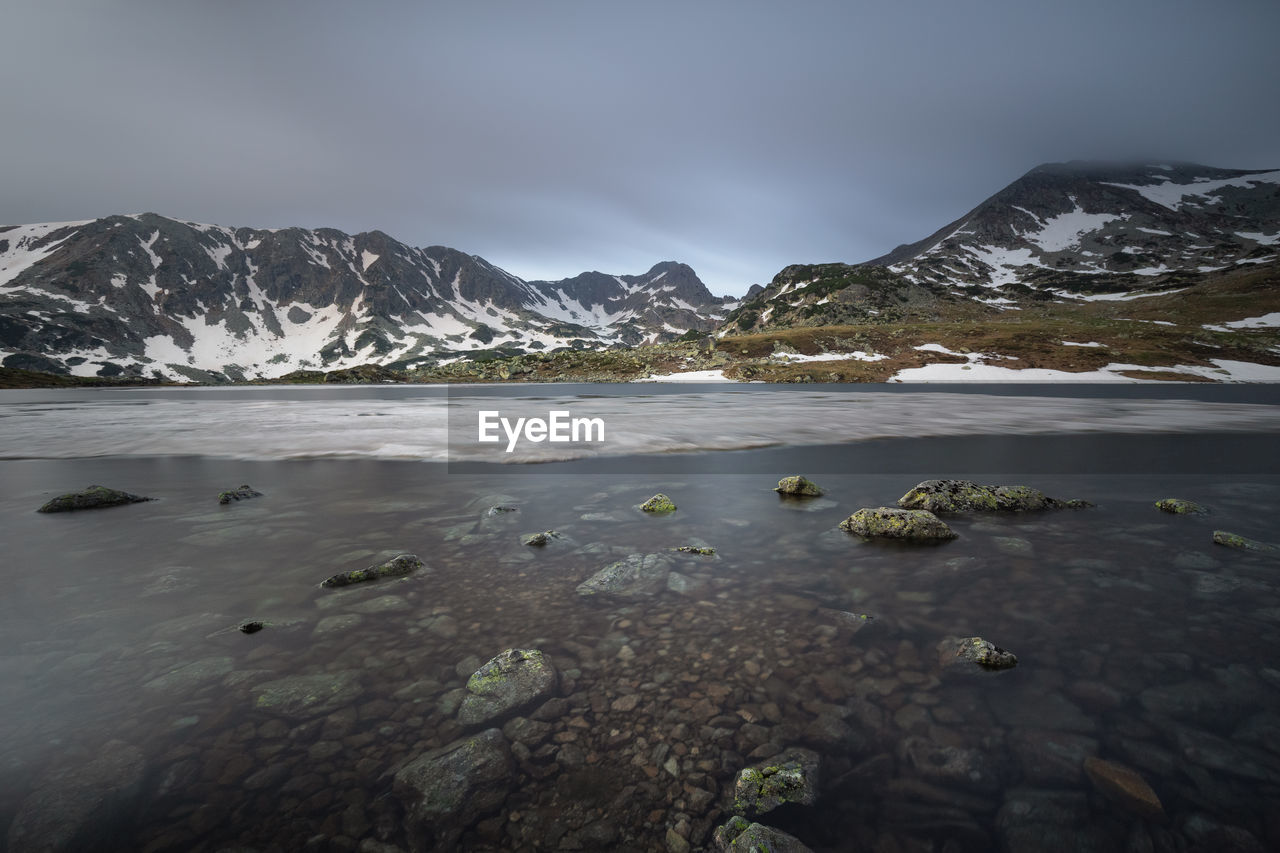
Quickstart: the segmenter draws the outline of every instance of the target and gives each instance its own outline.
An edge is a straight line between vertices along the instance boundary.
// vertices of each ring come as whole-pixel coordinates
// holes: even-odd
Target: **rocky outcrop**
[[[362,569],[338,573],[321,582],[320,586],[333,588],[390,577],[401,577],[411,574],[425,565],[416,555],[404,554],[377,565]]]
[[[144,758],[139,748],[118,740],[106,742],[88,764],[59,769],[44,776],[33,791],[22,803],[8,830],[7,849],[16,853],[83,853],[117,850],[123,839],[116,836],[122,822],[127,820],[140,791],[144,770]]]
[[[774,490],[779,493],[784,495],[806,497],[818,497],[823,495],[824,491],[814,483],[798,475],[781,478]]]
[[[110,507],[154,500],[153,498],[141,496],[97,485],[92,485],[81,491],[63,494],[49,501],[36,511],[43,513],[51,513]]]
[[[609,596],[623,598],[632,598],[656,594],[666,586],[667,578],[672,569],[670,561],[663,554],[633,554],[620,561],[610,564],[576,587],[577,594],[581,596]]]
[[[458,714],[458,722],[465,726],[475,726],[492,724],[540,703],[553,695],[558,685],[558,672],[551,662],[541,650],[509,649],[490,660],[471,675],[466,684],[467,695],[462,701]]]
[[[464,830],[481,817],[498,809],[506,798],[514,781],[515,765],[508,742],[498,729],[491,728],[428,753],[410,762],[394,774],[393,792],[405,810],[405,828],[413,850],[450,849]]]
[[[1048,497],[1038,490],[1026,486],[1014,485],[989,486],[963,480],[942,479],[922,481],[898,499],[898,506],[905,509],[916,509],[949,513],[991,511],[1032,511],[1065,508],[1083,508],[1091,505],[1086,502],[1075,500],[1066,501]]]
[[[880,538],[922,541],[937,541],[953,539],[957,536],[948,525],[931,512],[924,510],[879,507],[860,509],[839,524],[842,529],[865,538]]]

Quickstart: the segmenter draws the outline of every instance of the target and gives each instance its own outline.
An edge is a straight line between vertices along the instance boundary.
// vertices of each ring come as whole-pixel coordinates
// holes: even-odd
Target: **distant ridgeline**
[[[0,365],[13,368],[78,377],[205,381],[288,378],[354,381],[607,378],[641,378],[652,370],[728,369],[727,378],[779,378],[770,364],[729,365],[725,358],[758,360],[798,342],[826,360],[831,353],[816,341],[747,341],[712,359],[704,349],[663,350],[620,361],[592,351],[822,327],[857,327],[829,345],[863,352],[862,362],[815,375],[827,381],[883,380],[953,337],[885,338],[914,324],[949,324],[953,332],[1004,323],[985,343],[1027,365],[1078,369],[1137,360],[1172,365],[1189,353],[1208,366],[1211,354],[1271,365],[1280,355],[1268,338],[1210,340],[1202,333],[1278,327],[1280,253],[1280,171],[1226,170],[1188,164],[1123,165],[1075,162],[1037,167],[933,235],[862,264],[791,265],[741,300],[712,296],[689,266],[665,261],[642,275],[583,274],[557,282],[525,281],[478,257],[443,247],[413,248],[376,231],[352,235],[329,229],[238,229],[176,221],[150,213],[80,222],[0,227]],[[1106,340],[1064,338],[1067,346],[1088,345],[1108,353],[1056,353],[1027,358],[1038,338],[1096,334]],[[1143,341],[1134,345],[1136,323],[1149,325]],[[1104,315],[1113,324],[1101,330],[1094,323]]]
[[[712,296],[690,267],[674,262],[659,263],[643,275],[614,276],[591,272],[558,282],[525,281],[477,257],[444,247],[413,248],[377,231],[352,235],[333,230],[225,228],[145,214],[78,222],[0,227],[0,363],[7,367],[81,376],[160,378],[175,380],[218,381],[276,377],[300,370],[339,371],[373,363],[397,371],[462,359],[562,349],[595,349],[671,340],[687,333],[704,334],[714,329],[737,301]]]

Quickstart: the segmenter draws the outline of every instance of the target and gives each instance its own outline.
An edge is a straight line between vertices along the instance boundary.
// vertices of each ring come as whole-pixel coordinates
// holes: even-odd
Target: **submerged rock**
[[[838,525],[846,531],[867,538],[886,538],[916,540],[949,540],[957,536],[946,523],[937,518],[932,512],[924,510],[879,507],[860,509]]]
[[[1156,502],[1155,507],[1164,512],[1174,514],[1203,514],[1206,510],[1195,502],[1174,498],[1166,498]]]
[[[945,479],[924,481],[916,485],[898,500],[898,506],[905,509],[917,509],[935,512],[1012,511],[1029,511],[1064,508],[1085,508],[1093,505],[1085,501],[1073,500],[1066,501],[1048,497],[1038,490],[1024,486],[997,486],[981,485],[970,481]]]
[[[1150,819],[1161,818],[1164,814],[1163,807],[1158,797],[1145,780],[1135,770],[1095,757],[1088,757],[1083,764],[1083,768],[1096,789],[1109,799],[1143,818]]]
[[[244,484],[233,490],[224,491],[219,494],[218,500],[219,504],[228,504],[234,501],[246,500],[256,497],[262,496],[262,493],[255,490],[250,485]]]
[[[818,497],[823,495],[824,491],[814,483],[799,475],[795,475],[782,478],[774,490],[781,494],[795,496]]]
[[[1213,543],[1220,545],[1261,554],[1274,555],[1280,555],[1280,547],[1248,538],[1234,533],[1215,529],[1213,533]]]
[[[553,530],[525,535],[521,540],[524,545],[539,547],[544,546],[553,540],[561,538],[559,534]]]
[[[415,555],[403,554],[381,564],[362,569],[344,572],[331,576],[321,583],[322,587],[334,588],[387,577],[405,576],[423,567],[423,562]]]
[[[979,637],[969,637],[956,641],[954,654],[956,658],[969,661],[987,669],[997,670],[1013,668],[1017,665],[1018,659],[1015,655]]]
[[[656,594],[666,586],[667,577],[671,570],[671,563],[663,554],[633,554],[620,561],[610,564],[580,584],[575,590],[579,596],[602,595],[629,598]]]
[[[803,748],[790,748],[769,759],[768,763],[740,770],[735,782],[733,812],[753,817],[764,814],[786,803],[813,805],[819,797],[819,775],[821,759],[817,752]]]
[[[450,849],[465,829],[478,819],[501,806],[513,784],[516,768],[508,742],[497,728],[491,728],[425,754],[402,767],[394,776],[393,793],[405,809],[405,827],[413,850]]]
[[[362,692],[359,672],[349,670],[311,675],[295,675],[257,685],[251,689],[255,708],[272,712],[288,717],[303,719],[326,714],[352,703]]]
[[[141,788],[144,772],[144,758],[139,748],[118,740],[105,743],[87,764],[63,769],[46,774],[22,803],[7,832],[7,850],[50,853],[110,850],[119,849],[124,840],[116,834],[126,829]]]
[[[463,698],[458,714],[458,722],[465,726],[475,726],[497,721],[531,707],[551,697],[558,685],[558,671],[541,650],[509,649],[490,660],[473,673],[468,680],[466,687],[468,694]]]
[[[658,493],[643,503],[639,508],[643,511],[653,513],[667,513],[675,511],[677,508],[673,501],[666,495],[662,493]]]
[[[725,853],[812,853],[811,849],[793,836],[780,830],[757,823],[753,823],[740,816],[733,816],[722,826],[715,830],[714,841],[718,848]]]
[[[97,485],[91,485],[80,492],[67,493],[54,498],[38,509],[39,513],[50,513],[108,507],[154,500],[153,498],[133,494]]]

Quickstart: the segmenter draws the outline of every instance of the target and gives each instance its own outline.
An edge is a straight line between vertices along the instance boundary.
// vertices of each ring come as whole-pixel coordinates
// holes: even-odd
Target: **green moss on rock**
[[[1216,530],[1213,533],[1213,543],[1220,545],[1261,554],[1274,555],[1280,555],[1280,547],[1276,546],[1226,531]]]
[[[842,522],[839,527],[849,532],[867,538],[883,538],[919,541],[942,541],[956,538],[954,531],[930,511],[884,507],[860,509]]]
[[[1017,656],[979,637],[968,637],[959,641],[955,653],[956,657],[973,662],[987,669],[1001,670],[1015,667],[1018,661]]]
[[[658,493],[640,505],[640,510],[651,513],[667,513],[674,512],[677,508],[673,501],[666,495],[662,493]]]
[[[774,490],[785,495],[805,497],[815,497],[822,496],[825,492],[818,486],[799,474],[781,478]]]
[[[339,573],[328,578],[321,583],[322,587],[335,588],[387,577],[406,576],[423,567],[423,562],[415,555],[404,554],[396,557],[384,563],[366,568]]]
[[[154,500],[153,498],[133,494],[97,485],[92,485],[79,492],[67,493],[54,498],[38,509],[39,513],[51,513],[108,507]]]
[[[1206,511],[1198,504],[1191,501],[1175,498],[1166,498],[1156,502],[1155,507],[1164,512],[1174,514],[1201,514]]]
[[[735,782],[733,810],[737,814],[756,816],[766,813],[784,804],[791,803],[811,805],[817,801],[819,789],[820,756],[811,750],[793,747],[777,755],[766,764],[741,770]]]
[[[1032,511],[1067,508],[1086,508],[1093,505],[1086,501],[1076,500],[1066,501],[1048,497],[1038,490],[1026,486],[1016,485],[989,486],[969,481],[944,479],[922,481],[898,499],[898,506],[905,509],[919,509],[934,512],[963,512]]]

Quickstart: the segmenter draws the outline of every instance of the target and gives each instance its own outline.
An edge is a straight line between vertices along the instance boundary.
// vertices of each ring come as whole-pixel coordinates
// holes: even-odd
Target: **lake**
[[[548,386],[172,389],[0,392],[0,541],[5,545],[0,621],[0,821],[9,849],[248,850],[707,850],[734,807],[737,774],[809,749],[821,759],[815,804],[789,803],[752,819],[793,834],[815,851],[1260,850],[1280,848],[1280,559],[1213,543],[1215,529],[1271,543],[1280,540],[1280,387],[1184,386],[732,386],[720,387]],[[866,541],[837,528],[857,508],[891,506],[918,481],[946,476],[1031,486],[1057,498],[1090,500],[1092,509],[944,515],[958,538],[939,544]],[[458,721],[471,673],[506,649],[541,650],[558,675],[537,703],[477,726]],[[451,784],[468,795],[424,823],[396,774],[494,726],[503,769],[480,783],[463,771]],[[526,418],[561,410],[605,423],[603,442],[477,442],[478,411]],[[664,580],[632,597],[581,595],[579,586],[611,562],[654,554]],[[96,483],[157,499],[93,512],[36,514],[48,498]],[[331,589],[319,582],[408,552],[425,564],[411,575]],[[955,660],[956,640],[977,635],[1017,654],[1018,666],[997,673]],[[775,494],[777,479],[794,473],[816,480],[826,494],[802,500]],[[1167,496],[1197,501],[1205,513],[1173,516],[1153,507]],[[220,506],[217,495],[244,483],[264,496]],[[659,491],[679,506],[655,516],[637,507]],[[552,529],[560,536],[533,548],[521,536]]]

